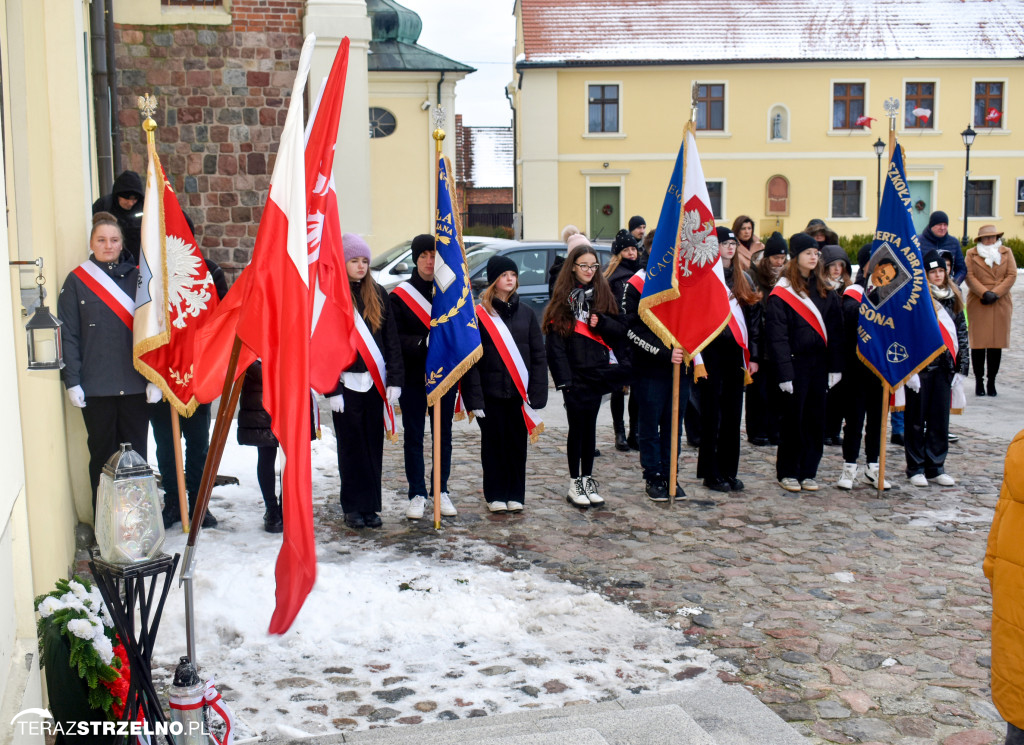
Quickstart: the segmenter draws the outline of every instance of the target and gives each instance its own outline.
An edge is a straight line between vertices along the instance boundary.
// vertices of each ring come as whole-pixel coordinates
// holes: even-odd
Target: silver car
[[[372,259],[370,265],[371,275],[376,282],[388,290],[403,281],[409,279],[414,267],[412,260],[410,239],[399,244]],[[506,246],[515,245],[515,241],[500,238],[480,236],[463,236],[463,243],[467,256],[467,261],[471,273],[479,264],[483,263],[498,251]]]

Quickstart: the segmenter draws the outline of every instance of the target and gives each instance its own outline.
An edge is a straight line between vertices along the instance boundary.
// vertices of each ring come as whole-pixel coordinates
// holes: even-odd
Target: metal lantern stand
[[[151,560],[130,564],[116,564],[105,561],[95,553],[89,564],[96,583],[112,617],[114,626],[127,653],[131,672],[130,684],[122,720],[130,722],[136,721],[141,710],[148,728],[152,729],[157,722],[167,723],[159,697],[152,682],[151,661],[155,640],[171,579],[181,556],[161,554]],[[168,730],[164,730],[167,745],[175,745]],[[139,629],[135,627],[136,612],[139,612]],[[164,582],[156,598],[161,575]]]

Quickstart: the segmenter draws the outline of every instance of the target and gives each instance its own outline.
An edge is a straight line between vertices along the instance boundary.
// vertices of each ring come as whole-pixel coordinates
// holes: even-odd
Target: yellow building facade
[[[592,237],[609,238],[636,213],[654,228],[691,106],[691,88],[696,83],[701,101],[697,142],[717,221],[729,225],[740,214],[752,216],[761,235],[777,228],[787,236],[819,217],[842,237],[874,231],[880,165],[884,171],[887,154],[879,158],[873,145],[880,139],[887,144],[889,124],[883,102],[890,97],[901,101],[894,132],[905,153],[916,227],[923,230],[933,209],[948,212],[951,234],[962,235],[965,212],[965,146],[961,133],[970,124],[976,134],[970,153],[971,188],[967,227],[972,237],[982,224],[992,223],[1012,237],[1024,235],[1024,69],[1019,59],[991,59],[758,61],[708,60],[683,65],[643,58],[646,46],[639,40],[627,59],[611,39],[605,56],[600,38],[584,39],[585,51],[555,30],[534,27],[560,22],[543,0],[517,1],[517,78],[514,84],[517,115],[517,210],[522,212],[524,239],[551,239],[567,224],[575,224]],[[998,120],[986,122],[983,117],[998,106]],[[599,11],[604,1],[578,3]],[[859,116],[874,118],[865,126],[855,126]],[[984,106],[980,123],[974,116]]]

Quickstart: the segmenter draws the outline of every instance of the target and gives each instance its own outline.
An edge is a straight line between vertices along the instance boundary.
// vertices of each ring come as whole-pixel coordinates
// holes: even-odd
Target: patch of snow
[[[855,582],[855,575],[851,572],[837,572],[830,575],[833,579],[839,582],[844,583],[851,583]]]

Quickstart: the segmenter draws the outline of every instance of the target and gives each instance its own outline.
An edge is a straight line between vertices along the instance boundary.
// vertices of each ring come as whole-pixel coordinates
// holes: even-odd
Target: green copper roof
[[[368,71],[446,71],[470,73],[475,69],[425,48],[416,43],[422,28],[422,22],[418,15],[393,0],[367,0],[367,12],[371,20],[372,38],[369,46]]]

